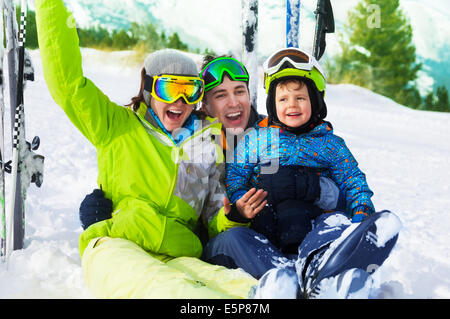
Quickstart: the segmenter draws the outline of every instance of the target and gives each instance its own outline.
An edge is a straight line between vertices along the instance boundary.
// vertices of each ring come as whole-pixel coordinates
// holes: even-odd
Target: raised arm
[[[79,41],[73,16],[66,8],[62,0],[35,0],[37,30],[44,75],[48,88],[55,101],[64,111],[76,127],[96,146],[102,143],[107,143],[111,124],[118,115],[127,116],[122,107],[111,102],[91,81],[84,77],[82,69],[82,60],[79,45]]]

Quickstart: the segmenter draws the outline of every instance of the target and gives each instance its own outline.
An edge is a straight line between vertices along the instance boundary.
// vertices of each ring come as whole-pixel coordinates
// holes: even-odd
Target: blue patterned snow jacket
[[[278,165],[298,165],[315,168],[321,176],[331,178],[345,195],[347,214],[351,217],[358,214],[368,215],[375,211],[371,198],[373,194],[366,181],[365,174],[358,168],[358,164],[342,138],[334,135],[331,123],[325,121],[306,134],[295,135],[275,126],[268,127],[268,119],[263,119],[241,139],[236,148],[233,161],[228,161],[225,181],[228,197],[233,204],[252,187],[263,188],[259,178],[259,174],[263,168],[265,173],[276,172]]]

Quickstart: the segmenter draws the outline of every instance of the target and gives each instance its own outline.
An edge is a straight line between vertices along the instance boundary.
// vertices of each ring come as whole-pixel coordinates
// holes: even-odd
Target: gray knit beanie
[[[191,76],[198,76],[197,66],[193,59],[182,53],[176,50],[172,49],[162,49],[164,50],[159,50],[152,53],[147,56],[144,62],[144,67],[147,75],[152,76],[164,74],[171,74]],[[144,90],[144,98],[146,103],[150,106],[150,92]]]

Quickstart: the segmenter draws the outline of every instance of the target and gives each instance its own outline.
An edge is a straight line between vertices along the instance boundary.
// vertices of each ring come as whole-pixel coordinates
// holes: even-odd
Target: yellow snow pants
[[[83,254],[82,259],[83,274],[88,287],[97,298],[127,298],[186,299],[214,299],[223,298],[228,299],[247,298],[252,287],[257,285],[258,281],[240,269],[230,269],[220,266],[212,265],[192,257],[183,257],[173,258],[166,256],[150,254],[129,240],[118,238],[102,237],[91,240]]]

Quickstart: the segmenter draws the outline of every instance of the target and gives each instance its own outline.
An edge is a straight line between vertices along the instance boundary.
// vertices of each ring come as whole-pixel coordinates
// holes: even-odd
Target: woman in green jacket
[[[220,148],[214,141],[214,136],[220,137],[220,122],[193,111],[193,106],[202,99],[203,85],[194,62],[182,54],[172,50],[157,51],[149,55],[144,63],[140,98],[134,100],[133,108],[126,108],[113,103],[88,79],[84,77],[77,34],[72,15],[66,9],[62,0],[35,0],[38,35],[44,74],[50,93],[72,122],[97,149],[98,165],[98,183],[114,204],[112,218],[93,224],[81,234],[79,243],[83,270],[87,284],[97,297],[177,298],[245,298],[256,280],[237,270],[231,270],[201,262],[202,245],[194,231],[199,220],[205,224],[211,237],[238,224],[225,217],[230,207],[224,208],[224,191],[218,179],[223,171],[223,156]],[[262,197],[257,197],[258,202],[262,203]]]

